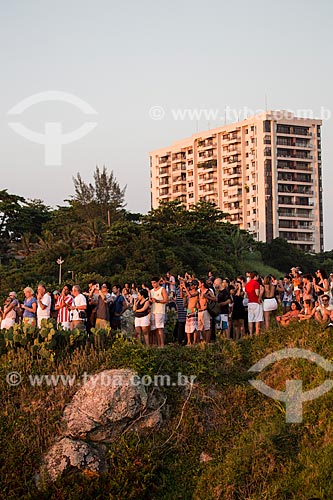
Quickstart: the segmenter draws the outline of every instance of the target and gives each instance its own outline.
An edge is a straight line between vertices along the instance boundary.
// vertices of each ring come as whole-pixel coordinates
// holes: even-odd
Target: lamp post
[[[59,284],[61,284],[62,280],[62,265],[64,262],[64,261],[61,257],[61,255],[59,259],[57,259],[57,263],[59,266]]]
[[[73,282],[74,280],[74,271],[70,270],[68,271],[69,275],[71,272],[71,278]]]

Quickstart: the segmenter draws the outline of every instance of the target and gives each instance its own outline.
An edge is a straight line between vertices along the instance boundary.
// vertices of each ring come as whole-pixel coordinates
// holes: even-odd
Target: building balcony
[[[292,206],[297,207],[301,207],[305,209],[309,209],[312,210],[314,206],[313,202],[312,204],[308,203],[308,204],[297,202],[291,200],[290,202],[285,201],[283,202],[278,202],[279,207],[287,207]]]
[[[242,207],[236,208],[230,208],[224,207],[223,211],[227,212],[228,214],[233,215],[239,214],[241,215],[243,211]]]
[[[306,143],[300,142],[296,140],[295,141],[289,140],[281,140],[284,138],[277,137],[276,146],[281,146],[285,148],[290,148],[303,150],[304,149],[312,149],[313,145],[311,141],[306,141]]]
[[[197,147],[198,149],[203,150],[215,148],[217,147],[217,142],[215,141],[207,141],[206,143],[202,144],[198,143]]]
[[[313,182],[310,175],[304,174],[297,174],[297,172],[289,173],[278,172],[278,183],[305,184],[305,185],[312,184]]]
[[[315,242],[315,240],[313,236],[308,236],[305,234],[301,236],[297,236],[295,233],[295,237],[291,237],[285,238],[284,236],[280,236],[286,239],[287,239],[288,243],[292,243],[291,244],[296,242],[302,244],[311,243]]]
[[[297,153],[292,154],[288,151],[289,152],[285,152],[277,151],[277,157],[278,159],[285,158],[290,158],[297,161],[300,160],[307,161],[311,161],[313,158],[313,156],[308,154],[306,155],[302,155],[296,152]]]
[[[293,189],[287,189],[284,185],[278,184],[278,193],[283,195],[284,194],[291,194],[295,195],[296,194],[302,196],[313,196],[314,192],[311,190],[307,189],[303,189],[301,188],[303,187],[298,184],[296,184],[292,185]]]
[[[303,219],[309,220],[314,220],[314,214],[313,216],[312,212],[307,212],[307,214],[300,214],[296,212],[293,212],[280,210],[278,213],[278,218],[281,219],[288,219],[286,218],[294,219],[296,218],[300,220]]]
[[[233,142],[241,142],[241,136],[238,134],[230,134],[226,136],[223,136],[221,141],[230,143]]]
[[[169,180],[168,178],[164,178],[160,180],[159,187],[162,188],[164,186],[169,186]]]
[[[211,176],[205,176],[201,177],[200,175],[199,180],[199,182],[200,184],[205,183],[209,183],[216,182],[217,180],[217,176],[209,175]]]
[[[279,230],[301,232],[313,232],[315,228],[313,225],[306,226],[302,226],[296,223],[295,222],[293,226],[285,225],[280,225],[282,224],[280,223],[284,221],[281,221],[279,223]]]
[[[242,153],[241,152],[241,148],[239,147],[235,147],[237,148],[234,148],[226,150],[222,150],[221,152],[222,156],[229,156]]]
[[[303,137],[305,136],[308,137],[312,137],[313,134],[310,131],[309,127],[302,127],[298,126],[288,125],[277,124],[276,133],[276,135],[284,135],[291,136],[289,135]]]
[[[172,158],[173,163],[178,162],[184,161],[186,158],[186,154],[185,152],[183,153],[174,154],[173,153]]]
[[[183,180],[183,182],[182,184],[178,184],[174,186],[172,192],[175,193],[186,193],[186,187],[187,189],[186,182],[185,184]]]
[[[170,169],[169,167],[167,168],[159,168],[159,176],[163,176],[171,174],[170,173]]]
[[[185,177],[179,176],[175,177],[173,177],[173,184],[180,184],[186,182],[186,175]]]
[[[201,168],[207,170],[216,170],[217,166],[217,159],[208,159],[210,160],[204,159],[198,159],[198,168]]]
[[[210,160],[217,159],[217,155],[215,150],[215,153],[213,150],[210,150],[206,151],[200,155],[198,155],[197,160],[198,162]]]

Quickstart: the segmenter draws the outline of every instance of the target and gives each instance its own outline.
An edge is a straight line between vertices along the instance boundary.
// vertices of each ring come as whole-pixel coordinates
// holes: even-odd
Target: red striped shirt
[[[71,295],[70,294],[64,297],[62,296],[61,295],[58,299],[56,303],[56,307],[61,307],[58,311],[57,322],[60,323],[66,323],[70,321],[70,315],[69,317],[70,312],[68,308],[68,307],[72,305],[73,301],[73,299]]]

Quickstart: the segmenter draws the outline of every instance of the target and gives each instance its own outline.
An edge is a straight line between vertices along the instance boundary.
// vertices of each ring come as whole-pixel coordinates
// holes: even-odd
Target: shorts
[[[163,329],[165,325],[165,314],[163,313],[151,313],[150,317],[151,329],[152,330],[159,329]]]
[[[1,321],[1,329],[9,329],[14,326],[15,323],[15,319],[11,318],[6,318]]]
[[[220,315],[216,317],[216,325],[218,329],[223,330],[227,330],[229,326],[229,316],[226,314],[220,314]]]
[[[35,328],[37,323],[36,318],[30,317],[24,317],[22,321],[23,321],[23,331],[25,331],[25,333],[28,329],[31,330]]]
[[[65,330],[70,330],[70,322],[69,321],[67,322],[63,322],[57,324],[62,327]]]
[[[42,322],[43,324],[44,326],[48,321],[51,318],[47,317],[40,317],[38,318],[37,316],[37,324],[38,328],[42,328]]]
[[[105,329],[110,328],[110,322],[104,319],[98,318],[96,318],[95,327],[95,328],[100,329]]]
[[[146,316],[142,317],[135,317],[135,327],[141,327],[141,328],[145,327],[149,327],[150,323],[149,316],[148,313]]]
[[[273,298],[270,298],[264,299],[263,306],[263,311],[266,312],[273,311],[277,310],[278,305],[276,300],[273,296]]]
[[[284,307],[291,307],[292,301],[282,301],[283,308]]]
[[[210,330],[211,326],[211,317],[208,311],[207,310],[203,310],[198,312],[198,330],[201,331],[205,331]]]
[[[251,323],[258,323],[263,321],[263,309],[261,304],[253,302],[248,303],[248,322]]]
[[[198,313],[196,312],[188,314],[187,313],[185,327],[185,332],[188,333],[192,333],[198,329]]]

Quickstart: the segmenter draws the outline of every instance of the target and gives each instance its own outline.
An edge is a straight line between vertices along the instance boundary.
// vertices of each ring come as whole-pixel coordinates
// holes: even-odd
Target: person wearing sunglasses
[[[316,307],[314,311],[314,317],[318,322],[323,323],[329,320],[330,318],[331,313],[333,309],[333,306],[329,304],[330,298],[327,294],[325,294],[321,296],[320,302],[318,301],[316,305]]]

